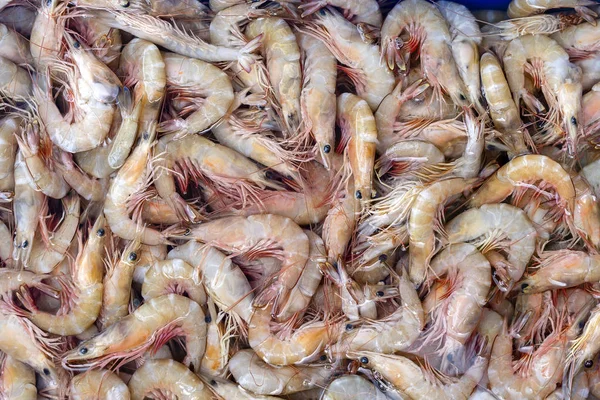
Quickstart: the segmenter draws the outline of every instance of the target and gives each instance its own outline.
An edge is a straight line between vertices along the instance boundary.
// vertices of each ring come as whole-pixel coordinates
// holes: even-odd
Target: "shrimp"
[[[49,277],[46,275],[38,274],[28,271],[20,271],[4,268],[0,270],[0,296],[12,295],[11,292],[18,291],[23,286],[30,288],[35,288],[49,295],[56,296],[56,289],[42,282]]]
[[[13,258],[24,265],[28,265],[30,258],[31,250],[38,221],[41,210],[46,198],[44,194],[34,189],[34,183],[27,169],[24,158],[20,150],[16,157],[14,170],[15,188],[15,193],[13,201],[13,208],[16,232],[14,241]]]
[[[40,133],[41,126],[34,120],[33,122],[27,123],[20,136],[16,136],[20,151],[24,158],[27,169],[33,181],[34,187],[44,193],[46,196],[57,199],[61,199],[66,196],[70,188],[59,171],[54,170],[54,160],[46,155],[51,145],[47,140],[42,141]]]
[[[72,192],[62,199],[64,214],[60,225],[47,241],[40,235],[36,235],[32,244],[32,248],[29,262],[26,268],[38,273],[49,273],[64,259],[75,235],[78,229],[80,213],[80,198],[76,194]]]
[[[207,300],[205,291],[199,276],[191,265],[180,259],[171,259],[155,262],[146,273],[142,287],[141,295],[145,300],[157,297],[168,293],[185,294],[191,299],[201,305],[206,304]]]
[[[0,196],[10,200],[14,197],[15,181],[14,166],[15,168],[15,159],[18,147],[15,135],[18,131],[20,129],[21,119],[17,117],[6,117],[0,120]]]
[[[300,61],[300,50],[295,36],[289,25],[281,18],[270,17],[253,20],[249,23],[245,33],[251,40],[263,35],[262,52],[265,57],[270,82],[273,87],[273,91],[278,104],[281,108],[281,112],[289,136],[294,135],[298,130],[301,118],[300,98],[302,87],[302,75]]]
[[[526,266],[534,252],[537,235],[535,228],[522,210],[507,204],[489,204],[465,211],[446,224],[444,229],[449,243],[458,243],[471,241],[485,236],[484,245],[488,242],[500,241],[508,238],[508,261],[512,268],[506,272],[511,282],[505,282],[505,286],[509,288],[521,278]]]
[[[97,58],[114,71],[117,69],[120,55],[123,44],[120,31],[112,28],[99,22],[92,18],[80,17],[82,18],[72,18],[77,31],[81,36]]]
[[[66,8],[66,4],[55,0],[47,0],[40,3],[31,31],[30,44],[30,50],[34,67],[41,73],[46,73],[47,68],[52,68],[62,49],[62,43],[65,27],[65,19],[60,17]]]
[[[591,57],[600,49],[598,42],[600,38],[600,29],[597,25],[595,19],[594,21],[573,26],[553,34],[552,38],[560,44],[565,50],[573,61],[581,61]]]
[[[379,63],[379,47],[375,45],[364,43],[355,25],[348,21],[334,9],[322,9],[311,23],[307,23],[300,30],[314,36],[324,42],[338,61],[347,67],[343,68],[355,85],[357,94],[367,102],[372,111],[376,110],[381,102],[394,89],[395,81],[393,74],[386,66]]]
[[[136,267],[134,272],[133,281],[137,287],[141,287],[145,278],[146,271],[157,261],[165,260],[167,256],[167,246],[165,245],[150,246],[146,245],[141,245],[139,253],[139,259]]]
[[[500,139],[509,147],[512,154],[516,155],[520,155],[528,152],[525,142],[525,133],[518,109],[513,101],[510,90],[499,61],[492,53],[486,52],[481,56],[480,65],[481,85],[482,83],[483,92],[488,104],[489,112],[495,127],[504,133]]]
[[[99,399],[130,400],[130,393],[128,387],[117,374],[108,370],[89,370],[82,374],[76,376],[72,378],[69,387],[70,398],[74,400]]]
[[[377,142],[377,129],[375,119],[366,101],[355,95],[348,93],[343,93],[338,97],[337,108],[337,120],[342,132],[342,136],[346,138],[348,144],[347,151],[354,182],[355,196],[360,201],[363,208],[367,201],[371,199],[372,195],[372,175],[375,161],[375,157]]]
[[[592,24],[597,14],[586,6],[592,6],[597,4],[595,1],[589,0],[512,0],[508,7],[507,15],[511,18],[527,17],[531,15],[540,14],[548,10],[558,8],[574,8],[578,14]]]
[[[409,280],[404,276],[399,276],[398,291],[401,297],[400,306],[391,314],[381,320],[369,321],[357,328],[347,329],[340,341],[336,346],[343,352],[358,351],[370,351],[380,353],[391,354],[408,348],[413,344],[423,329],[425,322],[422,305],[417,293]]]
[[[547,337],[533,353],[527,356],[527,362],[519,373],[513,372],[512,349],[512,339],[508,334],[504,333],[496,337],[492,350],[488,371],[489,383],[491,389],[494,394],[504,399],[535,399],[544,398],[553,392],[561,378],[561,372],[566,353],[566,341],[564,335],[555,332]]]
[[[242,321],[249,322],[253,309],[252,303],[254,299],[254,294],[248,280],[240,268],[221,252],[213,248],[194,241],[190,241],[185,244],[177,247],[170,251],[167,256],[170,259],[182,259],[202,273],[202,278],[207,292],[219,307],[232,315],[239,317]]]
[[[286,395],[307,390],[317,387],[322,387],[336,373],[335,369],[330,366],[289,366],[275,367],[265,363],[260,357],[251,350],[241,350],[233,355],[229,363],[229,369],[235,380],[239,385],[250,392],[261,395]]]
[[[573,222],[580,237],[588,244],[597,248],[600,246],[600,208],[597,203],[595,194],[592,187],[585,179],[584,174],[580,173],[572,177],[576,193],[574,216]]]
[[[105,194],[108,188],[108,179],[95,179],[89,176],[78,167],[74,162],[71,153],[61,152],[59,161],[56,166],[60,171],[65,182],[81,197],[89,201],[99,202],[104,200]]]
[[[173,360],[149,360],[134,372],[128,385],[132,400],[142,400],[149,397],[159,396],[163,393],[166,393],[177,398],[193,400],[204,400],[213,398],[212,394],[197,375],[188,369],[185,365]]]
[[[107,221],[113,233],[126,240],[133,240],[137,238],[144,244],[153,245],[166,244],[167,240],[161,232],[149,227],[139,226],[129,217],[128,206],[133,196],[143,190],[147,185],[148,177],[151,173],[148,167],[151,151],[156,133],[156,126],[152,130],[141,136],[140,142],[112,180],[106,198],[104,209]]]
[[[427,379],[427,371],[416,363],[402,356],[394,355],[387,355],[364,351],[356,351],[348,355],[355,359],[359,359],[362,365],[375,371],[394,386],[413,399],[450,399],[454,400],[467,399],[484,374],[488,362],[486,358],[477,355],[472,364],[460,379],[452,379],[446,384],[441,383],[438,379],[434,378]]]
[[[103,286],[102,305],[98,319],[101,327],[105,328],[110,326],[129,313],[129,306],[131,295],[131,286],[136,265],[139,258],[140,247],[141,245],[139,241],[135,240],[129,243],[124,249],[120,258],[114,257],[110,254],[106,262],[107,266],[106,274],[103,281]]]
[[[545,122],[545,131],[550,130],[550,138],[543,138],[544,143],[548,143],[566,136],[566,141],[568,154],[574,154],[578,140],[582,134],[581,98],[582,94],[581,77],[581,69],[570,62],[568,54],[557,42],[543,35],[526,35],[511,41],[504,54],[503,59],[506,75],[513,97],[515,104],[519,110],[521,98],[531,110],[538,110],[544,106],[525,89],[525,72],[535,77],[536,85],[540,86],[549,106],[548,122]]]
[[[483,106],[480,100],[481,94],[481,84],[479,70],[479,55],[478,46],[481,45],[482,37],[477,21],[471,12],[464,5],[448,1],[441,1],[436,3],[440,12],[446,20],[449,26],[449,31],[452,37],[451,48],[452,52],[459,74],[467,89],[468,99],[480,115],[486,115],[486,111]]]
[[[334,380],[329,384],[323,393],[322,400],[359,400],[368,398],[374,400],[384,400],[388,399],[385,393],[381,391],[371,382],[359,375],[345,375]]]
[[[170,339],[176,336],[185,336],[187,354],[184,360],[184,365],[192,365],[195,371],[199,371],[201,360],[205,350],[206,334],[206,326],[204,314],[200,306],[195,302],[185,297],[174,294],[169,294],[148,300],[132,313],[122,318],[92,338],[81,343],[74,349],[63,355],[62,363],[65,368],[75,369],[98,365],[102,366],[107,365],[112,361],[124,359],[122,362],[135,359],[144,354],[146,350],[159,348]]]
[[[222,319],[226,316],[223,312],[218,312],[211,298],[207,303],[210,315],[207,318],[207,341],[206,350],[201,365],[201,374],[208,376],[224,376],[227,370],[230,356],[230,332],[236,327],[228,325],[227,330],[224,330]]]
[[[344,16],[348,19],[360,29],[365,29],[367,24],[371,30],[380,30],[382,23],[382,16],[379,3],[375,0],[357,1],[323,0],[309,0],[297,7],[303,11],[302,16],[303,18],[316,12],[324,7],[331,6],[337,7],[344,10]],[[368,41],[375,38],[369,35],[364,35],[363,40]]]
[[[240,386],[228,380],[212,377],[207,383],[212,391],[225,399],[254,400],[281,400],[282,398],[273,396],[257,395],[247,391]],[[201,379],[205,379],[201,377]]]
[[[163,56],[157,46],[148,41],[137,38],[135,38],[124,47],[121,53],[119,68],[122,74],[126,75],[125,81],[125,85],[131,87],[136,86],[135,92],[141,92],[145,96],[139,95],[136,97],[145,97],[146,101],[153,103],[159,101],[164,97],[167,80]]]
[[[303,79],[301,97],[301,114],[307,129],[310,131],[316,142],[322,163],[329,170],[332,162],[332,155],[331,151],[335,149],[335,135],[336,99],[335,90],[337,74],[337,60],[324,43],[305,33],[297,32],[298,44],[301,50],[303,74]]]
[[[108,26],[125,31],[137,37],[151,42],[168,50],[186,57],[196,58],[205,62],[236,61],[244,70],[249,71],[251,65],[255,62],[256,56],[252,53],[261,44],[262,36],[258,36],[241,48],[234,48],[212,45],[195,36],[189,34],[177,26],[153,16],[136,12],[107,9],[103,10],[91,8],[89,12],[90,16],[96,18],[102,23]]]
[[[84,247],[82,244],[71,271],[72,281],[64,285],[64,294],[62,307],[56,315],[40,310],[38,308],[28,292],[21,290],[19,297],[23,304],[28,309],[21,312],[30,319],[35,325],[48,332],[60,335],[75,335],[81,333],[91,326],[97,318],[101,309],[103,285],[102,286],[104,244],[106,237],[105,225],[106,221],[103,216],[99,216],[89,231],[88,239]]]
[[[176,139],[191,134],[202,132],[208,129],[226,114],[233,102],[234,96],[231,82],[226,74],[218,68],[206,62],[170,53],[162,53],[167,81],[168,91],[175,93],[175,99],[184,99],[190,101],[193,105],[185,108],[186,113],[192,112],[186,119],[178,118],[161,122],[158,127],[159,132],[167,134],[174,133]],[[201,100],[195,97],[199,94],[207,97]]]
[[[405,0],[400,2],[388,13],[381,30],[381,59],[386,61],[389,68],[393,70],[396,64],[401,70],[406,70],[406,65],[404,52],[406,47],[411,52],[418,51],[421,62],[421,67],[424,78],[428,81],[434,90],[434,97],[441,98],[442,93],[449,95],[454,103],[459,106],[468,106],[467,99],[469,94],[462,80],[452,53],[451,37],[447,22],[435,6],[423,0]],[[406,45],[399,36],[405,29],[410,37]]]
[[[116,170],[122,166],[130,152],[135,140],[140,116],[142,110],[143,100],[134,105],[130,92],[127,88],[123,88],[119,98],[119,108],[121,116],[121,122],[118,130],[112,140],[107,158],[108,165]]]
[[[322,234],[327,251],[328,259],[333,262],[341,262],[354,232],[356,224],[360,214],[360,204],[354,193],[352,181],[349,181],[345,189],[338,193],[328,212],[323,225],[323,234]]]
[[[5,97],[16,100],[27,98],[32,94],[32,82],[28,72],[11,61],[0,56],[0,92],[4,98]]]
[[[268,364],[283,366],[287,365],[305,363],[323,350],[333,339],[330,330],[332,326],[332,322],[318,321],[306,323],[284,338],[280,338],[271,332],[270,321],[273,308],[270,304],[263,308],[256,308],[248,325],[248,341],[250,346],[258,356]],[[335,331],[335,325],[332,330]]]
[[[414,201],[410,210],[410,217],[408,222],[409,242],[410,251],[409,254],[409,265],[408,270],[411,281],[416,285],[421,284],[429,274],[428,270],[429,262],[434,254],[436,245],[435,232],[435,227],[440,224],[436,219],[441,209],[447,201],[451,200],[466,190],[474,184],[474,180],[468,180],[461,178],[449,178],[451,179],[441,180],[433,183],[419,192]]]
[[[444,336],[442,365],[446,365],[446,361],[454,365],[461,357],[466,341],[479,323],[492,281],[491,276],[491,267],[489,261],[471,244],[462,243],[449,246],[431,261],[432,274],[437,277],[447,276],[448,285],[452,288],[449,292],[444,294],[444,300],[438,303],[431,313],[433,321],[431,331],[425,334],[434,340],[437,334]]]
[[[33,65],[33,59],[31,55],[29,43],[26,38],[4,24],[0,24],[0,57],[7,59],[18,65]]]
[[[37,392],[35,374],[33,370],[27,365],[4,354],[0,354],[0,367],[2,371],[2,379],[0,382],[0,386],[6,399],[23,400],[33,400],[37,399]]]

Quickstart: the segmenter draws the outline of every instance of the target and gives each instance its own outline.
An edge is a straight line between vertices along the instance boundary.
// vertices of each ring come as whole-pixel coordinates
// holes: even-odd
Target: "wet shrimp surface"
[[[328,399],[506,399],[600,399],[600,4],[593,0],[512,0],[505,10],[473,10],[452,1],[302,0],[43,0],[39,2],[0,1],[0,399],[179,399]]]

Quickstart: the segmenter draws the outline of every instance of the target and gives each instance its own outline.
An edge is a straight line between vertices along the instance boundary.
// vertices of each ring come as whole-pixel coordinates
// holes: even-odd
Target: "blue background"
[[[506,10],[511,0],[450,0],[462,4],[473,10],[482,9],[491,9]]]

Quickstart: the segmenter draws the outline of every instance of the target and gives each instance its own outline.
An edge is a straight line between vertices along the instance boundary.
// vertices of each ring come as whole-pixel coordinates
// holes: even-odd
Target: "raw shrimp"
[[[14,195],[15,183],[14,169],[15,165],[15,160],[17,149],[17,142],[15,136],[19,130],[22,120],[17,117],[5,117],[0,122],[0,197],[7,199],[12,199]]]
[[[594,56],[600,48],[598,41],[600,38],[600,27],[597,26],[596,20],[593,21],[569,27],[560,32],[556,32],[551,37],[562,46],[569,55],[572,61],[581,61]]]
[[[166,84],[167,80],[164,61],[161,53],[157,46],[148,41],[137,38],[135,38],[124,47],[121,53],[120,63],[119,68],[122,74],[126,76],[125,81],[125,85],[131,87],[136,86],[134,90],[137,94],[138,88],[144,94],[147,101],[153,103],[161,100],[165,93]]]
[[[332,203],[331,207],[328,212],[323,225],[323,232],[322,236],[327,250],[328,259],[332,262],[341,262],[346,252],[346,250],[354,232],[357,221],[360,215],[360,204],[354,193],[352,181],[348,181],[345,189],[336,194],[336,198]]]
[[[298,6],[299,9],[303,10],[302,16],[303,18],[316,12],[324,7],[331,6],[343,9],[345,17],[348,19],[360,29],[364,24],[369,25],[370,30],[375,30],[378,32],[382,24],[382,17],[379,3],[375,0],[345,1],[347,0],[309,0]],[[367,34],[363,39],[367,41],[374,38]]]
[[[57,291],[42,281],[50,277],[47,275],[38,274],[28,271],[18,271],[6,268],[0,269],[0,296],[12,295],[11,292],[18,291],[22,285],[29,288],[36,288],[48,294],[55,296]]]
[[[473,113],[470,109],[465,109],[464,123],[467,136],[467,141],[462,155],[459,159],[455,161],[455,165],[452,171],[452,174],[466,179],[478,177],[484,154],[485,138],[484,139],[485,122],[476,119]]]
[[[204,285],[211,298],[226,312],[239,317],[245,322],[249,322],[253,310],[252,303],[254,299],[254,294],[246,277],[240,268],[221,252],[213,248],[194,241],[190,241],[185,244],[175,248],[168,253],[168,259],[182,259],[201,272]]]
[[[262,52],[265,57],[270,82],[273,87],[273,91],[278,104],[281,108],[281,113],[289,136],[294,136],[298,130],[301,119],[300,99],[302,87],[302,74],[300,62],[300,50],[295,36],[289,25],[281,18],[270,17],[257,19],[250,22],[247,27],[245,33],[250,39],[254,39],[262,35]]]
[[[332,152],[335,148],[335,135],[336,99],[335,90],[337,74],[337,60],[331,52],[323,42],[305,33],[299,32],[297,36],[302,56],[303,79],[301,97],[301,113],[306,129],[310,131],[316,142],[322,163],[328,170],[331,166]]]
[[[566,136],[566,141],[568,154],[573,155],[577,147],[578,141],[582,134],[581,98],[582,94],[581,77],[581,69],[570,62],[568,54],[557,42],[543,35],[526,35],[511,41],[504,54],[503,61],[506,76],[512,92],[515,104],[519,110],[522,99],[532,111],[543,109],[543,105],[525,88],[525,72],[535,77],[536,85],[540,87],[549,106],[548,122],[545,122],[545,131],[550,130],[542,142],[550,143]]]
[[[201,278],[191,265],[180,259],[170,259],[155,262],[146,273],[142,287],[141,295],[145,300],[169,293],[184,294],[201,305],[205,305],[207,300],[205,291],[202,285]]]
[[[348,93],[343,93],[338,97],[337,108],[337,122],[342,131],[342,136],[346,138],[347,142],[347,156],[349,160],[355,191],[354,196],[360,200],[362,207],[365,207],[367,201],[371,200],[372,194],[372,179],[377,143],[377,128],[374,116],[366,101],[355,95]]]
[[[63,178],[69,186],[75,190],[79,196],[89,201],[99,202],[104,200],[105,194],[108,188],[108,179],[95,179],[89,176],[78,167],[74,162],[71,153],[61,152],[59,161],[56,165],[60,170]]]
[[[82,17],[72,19],[77,31],[82,37],[89,48],[91,48],[96,57],[114,71],[117,70],[119,58],[123,45],[120,31],[105,25],[93,18]]]
[[[154,246],[142,245],[138,254],[139,258],[134,274],[133,281],[137,289],[142,286],[147,271],[154,263],[158,261],[165,260],[167,256],[167,245],[158,245]]]
[[[79,196],[72,192],[62,199],[64,214],[60,226],[51,235],[46,241],[41,235],[35,235],[31,251],[30,260],[26,267],[31,270],[37,273],[49,273],[64,259],[78,228],[80,215],[80,200]]]
[[[40,328],[48,332],[60,335],[75,335],[81,333],[94,323],[99,314],[102,303],[102,295],[103,287],[102,283],[104,248],[106,236],[105,226],[106,222],[104,216],[99,216],[89,231],[88,239],[84,247],[80,240],[80,249],[71,271],[72,281],[63,285],[64,294],[62,307],[56,315],[38,309],[28,292],[21,291],[20,298],[27,310],[21,312]]]
[[[230,335],[235,326],[230,326],[231,319],[227,321],[227,330],[224,329],[223,319],[226,315],[222,312],[218,312],[212,299],[209,298],[208,305],[209,314],[207,317],[207,339],[206,350],[201,365],[201,374],[208,376],[224,376],[227,370],[230,356]]]
[[[507,250],[509,263],[513,268],[506,271],[511,282],[505,282],[505,286],[510,287],[520,279],[535,249],[537,234],[535,228],[522,210],[507,204],[489,204],[465,211],[446,224],[444,229],[449,243],[457,243],[474,241],[476,239],[482,239],[484,245],[488,242],[497,242],[502,243],[503,239],[508,239]]]
[[[387,400],[388,398],[385,393],[377,389],[375,385],[368,380],[359,375],[345,375],[334,380],[329,384],[323,393],[322,400],[360,400],[364,399],[379,400]]]
[[[445,384],[441,383],[438,379],[427,379],[427,370],[407,358],[396,355],[385,355],[372,352],[355,351],[348,356],[360,361],[362,365],[379,373],[382,377],[411,398],[418,400],[433,399],[466,400],[484,374],[488,360],[477,355],[472,364],[460,379],[455,379]]]
[[[22,99],[29,98],[32,92],[32,82],[28,72],[11,61],[0,56],[0,93],[4,97],[18,101]]]
[[[107,267],[103,283],[102,305],[98,321],[100,325],[103,329],[110,326],[123,317],[129,314],[129,307],[131,296],[131,288],[133,276],[138,259],[141,245],[138,240],[131,241],[124,249],[119,259],[117,254],[110,254],[105,263]]]
[[[400,2],[388,13],[381,30],[381,59],[386,61],[389,68],[393,70],[396,65],[402,70],[406,69],[405,48],[410,52],[417,51],[421,60],[421,67],[424,78],[428,81],[434,90],[434,97],[441,98],[442,93],[449,95],[454,103],[459,106],[468,106],[468,99],[469,93],[462,80],[457,66],[452,54],[451,37],[447,23],[436,6],[423,0],[405,0]],[[399,36],[405,29],[410,37],[409,41],[405,44]]]
[[[592,187],[585,179],[584,174],[580,173],[572,177],[576,193],[574,216],[573,222],[580,237],[589,245],[598,248],[600,245],[600,208],[598,205],[597,200]]]
[[[175,336],[184,336],[187,353],[183,364],[192,365],[195,371],[199,370],[201,359],[204,353],[206,338],[206,326],[204,314],[200,306],[195,302],[185,297],[174,294],[170,294],[148,300],[132,313],[122,318],[109,327],[92,338],[81,343],[74,349],[64,354],[62,362],[66,368],[76,369],[99,365],[107,365],[112,361],[121,359],[130,360],[136,359],[149,349],[156,349]]]
[[[323,387],[336,371],[333,367],[328,365],[322,366],[289,366],[275,367],[265,363],[260,357],[251,350],[240,350],[232,356],[229,365],[229,370],[238,384],[242,387],[250,392],[261,395],[285,395],[303,391],[316,387]]]
[[[574,8],[578,14],[590,22],[593,22],[597,14],[586,6],[592,6],[597,4],[597,1],[587,0],[512,0],[508,7],[507,13],[510,18],[526,17],[531,15],[540,14],[548,10],[558,8]]]
[[[479,70],[479,55],[478,46],[481,45],[482,37],[477,21],[471,12],[464,5],[448,1],[439,1],[436,4],[440,12],[447,21],[452,39],[451,46],[453,56],[460,76],[467,88],[468,99],[480,115],[486,115],[486,111],[481,102],[481,84]]]
[[[218,68],[209,63],[191,58],[185,57],[172,53],[162,53],[169,92],[175,93],[175,99],[184,99],[189,101],[193,104],[185,108],[186,113],[192,112],[186,119],[178,118],[164,121],[159,124],[158,131],[168,134],[174,133],[176,138],[180,138],[188,134],[200,133],[208,129],[225,115],[234,100],[233,88],[227,75]],[[205,99],[199,99],[197,95],[201,95]]]
[[[257,395],[247,391],[240,386],[228,380],[212,377],[208,383],[206,378],[200,377],[204,380],[212,391],[225,399],[254,400],[281,400],[282,398],[273,396]]]
[[[405,276],[400,276],[398,284],[398,290],[401,298],[400,305],[392,314],[380,320],[365,322],[362,326],[349,329],[346,325],[346,332],[337,345],[340,352],[359,351],[371,351],[379,353],[391,354],[406,349],[413,344],[423,329],[425,321],[422,305],[417,293],[411,283]]]
[[[117,374],[108,370],[89,370],[82,374],[76,376],[71,379],[69,390],[70,398],[74,400],[101,399],[130,400],[130,393],[127,386]]]
[[[61,17],[66,8],[66,4],[56,0],[40,1],[40,6],[37,10],[37,14],[33,23],[30,40],[30,50],[34,66],[41,74],[45,74],[49,67],[51,74],[56,60],[61,52],[63,35],[65,30],[65,19]]]
[[[130,380],[128,386],[132,400],[142,400],[149,397],[161,396],[161,393],[166,393],[179,399],[200,400],[208,400],[213,398],[212,394],[208,387],[204,385],[200,378],[191,371],[185,365],[173,360],[149,360],[136,370]]]
[[[2,371],[0,383],[0,387],[6,399],[17,400],[33,400],[37,399],[37,393],[35,373],[29,366],[4,354],[0,354],[0,370]]]
[[[127,88],[124,88],[119,96],[119,102],[118,106],[121,114],[121,123],[117,131],[110,144],[110,151],[107,157],[108,164],[111,168],[118,169],[123,165],[130,152],[135,140],[142,108],[144,101],[137,102],[135,105],[130,92]]]
[[[31,55],[29,43],[26,38],[4,24],[0,24],[0,57],[7,59],[18,65],[26,64],[33,65],[33,59]]]
[[[473,185],[475,181],[461,178],[449,178],[451,179],[441,180],[433,183],[419,192],[414,201],[410,210],[410,216],[408,224],[409,240],[409,266],[408,270],[411,281],[416,285],[420,285],[429,274],[429,262],[433,256],[436,248],[435,227],[439,225],[437,218],[441,209],[447,201],[451,200]]]
[[[381,102],[394,89],[395,81],[393,74],[386,66],[379,63],[379,46],[364,43],[355,25],[348,21],[334,9],[321,9],[313,21],[314,25],[306,24],[301,30],[322,40],[340,63],[346,66],[342,70],[347,73],[354,84],[358,95],[368,103],[372,111],[376,110]]]

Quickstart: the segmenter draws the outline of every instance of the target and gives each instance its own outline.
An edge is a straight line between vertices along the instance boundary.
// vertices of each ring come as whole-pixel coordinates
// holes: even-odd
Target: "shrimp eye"
[[[378,297],[382,297],[384,296],[384,292],[382,291],[377,291],[376,294]]]
[[[212,319],[210,315],[206,316],[204,320],[206,324],[207,323],[211,323]]]
[[[586,360],[584,364],[584,367],[588,369],[592,367],[593,367],[594,363],[593,360]]]
[[[141,305],[141,303],[140,299],[136,298],[134,298],[133,301],[133,305],[136,309],[137,308]]]
[[[136,253],[135,252],[131,252],[128,257],[129,261],[133,261],[137,260],[137,256],[138,257]]]
[[[361,363],[364,364],[368,364],[369,360],[367,357],[361,357],[360,360]]]
[[[50,6],[51,5],[53,0],[47,0],[45,4],[47,5],[45,6]]]
[[[76,49],[79,49],[81,45],[80,44],[78,41],[75,41],[73,45]]]
[[[321,361],[325,361],[327,360],[327,356],[326,355],[322,355],[321,357],[320,355],[320,359]]]
[[[210,384],[213,386],[215,386],[217,383],[214,379],[210,381]]]
[[[327,145],[324,145],[323,150],[325,154],[326,154],[330,153],[331,149],[331,146],[329,144],[325,144]]]
[[[521,290],[523,291],[527,289],[529,286],[527,283],[523,283],[521,286]]]
[[[86,347],[82,347],[81,349],[80,347],[79,353],[83,355],[87,354],[88,353],[88,349]]]
[[[577,122],[578,123],[576,118],[574,117],[575,116],[571,117],[571,124],[575,126],[577,126]]]
[[[387,261],[388,256],[386,255],[388,254],[381,254],[378,258],[378,259],[380,262],[384,262]]]
[[[325,9],[321,9],[318,11],[319,15],[324,16],[326,15],[326,13]]]
[[[142,136],[144,140],[148,140],[149,138],[149,134],[146,132],[144,132]]]
[[[465,101],[466,99],[466,97],[462,94],[460,94],[459,97],[462,101]]]
[[[98,229],[97,234],[97,236],[102,237],[105,235],[105,230],[103,228],[99,228],[101,229]]]
[[[125,0],[120,3],[120,5],[125,8],[126,8],[130,6],[130,2],[129,0]]]
[[[351,324],[347,324],[345,327],[346,331],[350,331],[355,327]]]
[[[26,239],[22,244],[22,248],[27,248],[29,243],[28,242]]]
[[[578,323],[578,327],[580,330],[584,330],[583,329],[585,326],[585,320],[584,322],[583,320]]]
[[[360,191],[356,191],[355,193],[355,197],[358,199],[362,199],[362,195]]]
[[[183,235],[186,236],[190,235],[191,231],[189,228],[186,228],[186,229]]]
[[[43,371],[44,375],[49,376],[50,374],[50,370],[48,368],[44,368]]]

